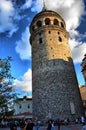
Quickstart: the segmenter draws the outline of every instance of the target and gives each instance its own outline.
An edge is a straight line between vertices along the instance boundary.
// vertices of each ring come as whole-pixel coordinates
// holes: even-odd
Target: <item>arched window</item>
[[[51,19],[47,18],[45,20],[45,25],[50,25],[50,20]]]
[[[37,21],[37,27],[42,27],[42,23],[39,19],[39,21]]]
[[[59,25],[59,21],[56,19],[54,19],[54,25]]]
[[[64,28],[64,26],[62,22],[61,23],[61,27]]]

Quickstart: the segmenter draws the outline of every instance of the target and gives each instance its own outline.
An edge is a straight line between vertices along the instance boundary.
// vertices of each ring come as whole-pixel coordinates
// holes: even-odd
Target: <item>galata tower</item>
[[[51,118],[55,120],[59,118],[60,119],[70,118],[69,119],[76,117],[82,116],[84,113],[80,94],[79,90],[73,62],[70,49],[68,42],[69,36],[68,37],[68,32],[66,30],[66,26],[65,22],[61,16],[57,13],[53,11],[44,9],[34,17],[31,23],[30,28],[31,37],[30,35],[30,41],[32,48],[32,92],[33,112],[33,119],[37,118],[41,121],[44,122],[50,119]]]

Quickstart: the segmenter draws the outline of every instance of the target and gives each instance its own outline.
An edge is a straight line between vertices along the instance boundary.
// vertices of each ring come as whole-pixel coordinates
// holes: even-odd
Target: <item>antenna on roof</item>
[[[46,9],[45,1],[43,0],[43,7],[42,11],[45,11]]]
[[[45,9],[45,1],[43,0],[43,6]]]

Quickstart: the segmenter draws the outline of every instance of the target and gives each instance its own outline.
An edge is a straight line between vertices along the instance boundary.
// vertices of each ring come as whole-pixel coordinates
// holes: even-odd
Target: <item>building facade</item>
[[[16,101],[14,105],[14,108],[15,112],[14,113],[15,117],[19,118],[23,117],[21,118],[32,118],[32,98],[29,98],[25,96],[22,98],[20,98],[16,99]]]
[[[86,86],[86,54],[85,54],[83,59],[82,62],[81,67],[82,65],[82,73],[84,77],[85,83]]]
[[[80,90],[81,96],[83,104],[83,105],[85,112],[85,118],[86,116],[86,86],[84,85],[80,85],[79,89],[80,87]]]
[[[75,72],[70,48],[68,43],[69,35],[68,37],[68,32],[66,30],[66,26],[65,22],[60,15],[53,11],[47,10],[43,10],[43,11],[39,13],[34,17],[30,26],[30,31],[31,35],[30,37],[30,41],[32,48],[32,91],[33,109],[32,107],[33,115],[33,119],[37,118],[36,117],[40,120],[44,122],[51,118],[55,120],[55,119],[60,118],[60,119],[69,118],[80,116],[84,114],[81,98],[77,81]]]

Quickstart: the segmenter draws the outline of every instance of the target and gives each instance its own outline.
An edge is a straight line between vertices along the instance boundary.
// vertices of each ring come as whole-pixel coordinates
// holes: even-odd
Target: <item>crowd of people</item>
[[[31,122],[33,121],[29,119],[23,119],[15,120],[17,121],[11,120],[1,119],[0,123],[0,127],[9,127],[10,129],[11,130],[17,130],[17,127],[20,127],[21,130],[33,130],[34,125],[36,129],[36,130],[40,130],[41,122],[37,120],[35,122]],[[47,126],[46,130],[55,130],[55,126],[59,127],[58,128],[58,130],[60,130],[60,126],[63,125],[67,125],[71,123],[72,122],[68,119],[60,120],[58,119],[54,121],[55,120],[50,119],[46,124],[47,124]],[[74,124],[82,124],[83,125],[82,130],[86,130],[86,126],[85,123],[86,121],[84,117],[82,116],[83,117],[75,118],[72,120],[73,125]]]

